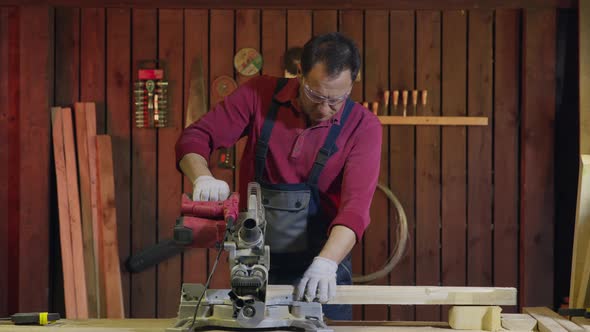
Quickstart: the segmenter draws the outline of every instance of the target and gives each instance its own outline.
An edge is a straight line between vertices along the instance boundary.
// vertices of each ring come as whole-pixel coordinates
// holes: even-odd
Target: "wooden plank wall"
[[[418,114],[489,116],[489,126],[479,128],[398,126],[385,128],[380,182],[392,188],[406,211],[410,234],[406,254],[391,275],[374,284],[519,287],[521,306],[551,305],[553,297],[553,123],[554,115],[556,10],[445,10],[441,11],[228,9],[34,8],[1,8],[0,97],[0,137],[11,144],[0,144],[0,218],[9,222],[0,224],[0,290],[0,313],[29,310],[46,310],[51,299],[52,307],[60,310],[60,260],[46,255],[49,244],[48,229],[57,222],[55,209],[48,205],[56,193],[51,173],[49,105],[69,106],[78,101],[97,102],[97,133],[111,135],[115,175],[119,252],[122,259],[146,246],[171,236],[181,192],[191,190],[191,184],[177,173],[174,163],[174,142],[182,130],[187,102],[191,63],[196,56],[202,59],[206,86],[220,75],[233,76],[240,84],[248,80],[233,70],[233,54],[242,47],[261,49],[264,60],[263,74],[282,75],[282,56],[288,47],[301,46],[313,35],[338,29],[356,40],[364,60],[362,81],[353,88],[352,97],[358,101],[378,101],[384,90],[428,90],[428,104]],[[122,273],[125,311],[128,317],[173,317],[176,313],[181,282],[204,282],[215,258],[216,251],[193,250],[139,274]],[[161,59],[169,81],[170,127],[156,130],[135,128],[130,96],[140,60]],[[376,192],[371,211],[372,222],[362,242],[354,248],[354,273],[369,273],[381,268],[396,243],[396,212],[381,191]],[[437,320],[446,318],[446,307],[368,306],[355,308],[355,319]],[[212,172],[235,188],[236,170],[219,168],[215,162]],[[228,287],[227,263],[221,263],[211,287]],[[57,281],[49,291],[49,263]],[[389,107],[387,114],[400,114],[401,108]],[[239,158],[241,147],[232,153]]]

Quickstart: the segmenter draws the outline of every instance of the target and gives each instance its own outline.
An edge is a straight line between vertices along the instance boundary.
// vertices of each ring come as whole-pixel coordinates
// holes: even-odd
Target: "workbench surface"
[[[87,331],[106,332],[122,331],[129,332],[163,332],[166,328],[171,327],[174,323],[176,319],[126,319],[120,320],[98,319],[93,319],[89,320],[62,320],[48,326],[17,326],[13,325],[8,322],[0,322],[0,332],[6,331],[31,332]],[[400,332],[437,332],[454,331],[445,323],[431,322],[433,323],[421,322],[363,322],[355,321],[349,323],[355,326],[331,326],[335,332],[383,332],[387,331]],[[338,321],[338,325],[344,323]]]

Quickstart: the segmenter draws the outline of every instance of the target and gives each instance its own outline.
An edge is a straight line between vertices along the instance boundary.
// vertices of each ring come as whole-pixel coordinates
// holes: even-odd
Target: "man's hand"
[[[297,288],[296,300],[303,300],[304,296],[307,302],[311,302],[317,297],[321,303],[325,303],[334,298],[336,294],[336,273],[339,265],[334,261],[320,256],[316,256],[313,261],[304,274]]]
[[[224,181],[216,179],[211,176],[203,175],[198,177],[195,181],[193,185],[193,201],[217,201],[226,200],[229,196],[230,192],[228,184]]]

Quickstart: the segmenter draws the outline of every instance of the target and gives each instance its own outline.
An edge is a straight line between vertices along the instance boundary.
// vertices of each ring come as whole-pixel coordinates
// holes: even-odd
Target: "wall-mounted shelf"
[[[488,126],[488,117],[460,116],[377,116],[382,124],[383,125],[423,125],[446,126]]]

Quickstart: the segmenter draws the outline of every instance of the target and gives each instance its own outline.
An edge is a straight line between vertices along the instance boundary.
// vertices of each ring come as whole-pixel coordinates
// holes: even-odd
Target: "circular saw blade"
[[[241,74],[245,76],[250,76],[254,75],[259,72],[262,66],[263,61],[261,56],[258,51],[252,48],[243,48],[238,51],[234,57],[234,66],[237,71]]]
[[[212,101],[215,102],[222,100],[226,96],[232,93],[238,86],[235,80],[228,76],[223,75],[218,77],[213,81],[211,89]]]

